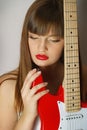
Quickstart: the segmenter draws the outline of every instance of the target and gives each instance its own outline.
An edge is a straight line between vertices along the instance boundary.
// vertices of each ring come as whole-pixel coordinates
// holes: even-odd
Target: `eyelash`
[[[39,39],[37,37],[29,36],[29,38],[34,39],[32,40]]]
[[[54,43],[61,41],[59,40],[50,40],[48,41],[54,42],[56,42]]]
[[[47,41],[56,43],[60,41],[61,40],[50,40],[50,39]],[[38,37],[30,36],[28,37],[34,40],[39,39]]]

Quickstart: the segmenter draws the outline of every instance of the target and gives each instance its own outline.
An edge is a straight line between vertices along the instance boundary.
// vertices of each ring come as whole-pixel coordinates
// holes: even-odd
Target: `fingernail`
[[[36,72],[39,74],[41,74],[41,71]]]
[[[33,71],[36,71],[38,69],[34,68]]]
[[[48,82],[44,82],[44,85],[48,85]]]
[[[49,89],[45,90],[48,92],[49,92]]]

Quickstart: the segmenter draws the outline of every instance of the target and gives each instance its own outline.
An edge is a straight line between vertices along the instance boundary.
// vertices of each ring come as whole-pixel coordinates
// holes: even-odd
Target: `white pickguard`
[[[75,112],[69,113],[65,111],[65,104],[63,102],[59,101],[58,102],[57,101],[60,113],[60,120],[59,129],[57,130],[87,130],[87,108],[81,108],[81,110],[77,112]]]

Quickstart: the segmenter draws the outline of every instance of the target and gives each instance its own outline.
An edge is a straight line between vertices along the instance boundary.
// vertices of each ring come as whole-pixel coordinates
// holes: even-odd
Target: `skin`
[[[61,55],[63,49],[64,43],[63,39],[54,34],[52,34],[51,30],[47,35],[43,36],[40,36],[36,34],[33,34],[29,32],[29,36],[28,40],[31,56],[32,59],[34,63],[36,63],[41,69],[38,73],[36,69],[31,70],[27,75],[22,88],[21,93],[22,98],[24,106],[24,109],[21,116],[19,120],[17,120],[17,114],[14,107],[14,101],[15,87],[16,81],[10,80],[8,80],[4,81],[0,87],[0,129],[3,130],[33,130],[34,123],[36,118],[38,114],[37,107],[38,100],[44,95],[48,93],[49,91],[48,89],[41,91],[43,92],[36,93],[38,90],[44,86],[46,86],[49,84],[51,84],[51,78],[53,78],[55,74],[54,71],[56,68],[61,66],[61,65],[58,61]],[[41,72],[42,70],[43,75],[45,75],[49,73],[48,77],[46,82],[40,83],[42,84],[37,85],[31,89],[32,82],[41,74]],[[49,58],[46,60],[38,60],[35,55],[38,54],[38,53],[47,55]],[[57,80],[53,80],[56,82],[57,84]],[[53,82],[52,85],[55,85]],[[51,72],[50,70],[51,68]]]
[[[50,31],[47,35],[43,36],[42,36],[32,33],[29,32],[29,45],[31,56],[32,59],[34,63],[38,65],[39,67],[43,68],[49,66],[50,66],[58,61],[61,55],[64,45],[64,40],[56,35],[57,34],[54,34]],[[39,61],[36,57],[37,54],[43,54],[47,56],[48,56],[48,60],[43,60],[45,61],[40,60]]]

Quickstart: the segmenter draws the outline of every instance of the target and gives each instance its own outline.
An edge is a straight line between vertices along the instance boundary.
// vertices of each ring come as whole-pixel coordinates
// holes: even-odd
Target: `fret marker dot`
[[[74,82],[74,80],[71,81]]]
[[[70,67],[70,65],[67,66]]]
[[[74,107],[74,104],[71,105]]]
[[[74,92],[74,89],[71,90]]]
[[[71,98],[74,99],[74,97]]]
[[[73,65],[76,67],[76,64]]]

